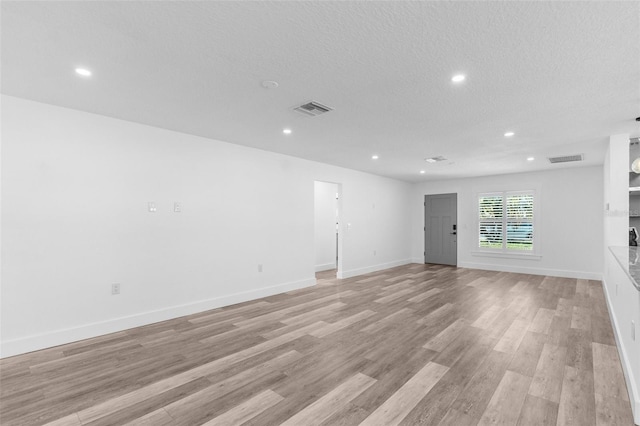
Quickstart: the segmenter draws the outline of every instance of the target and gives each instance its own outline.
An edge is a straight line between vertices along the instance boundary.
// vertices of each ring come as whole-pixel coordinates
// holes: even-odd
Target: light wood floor
[[[630,405],[600,282],[414,264],[344,280],[331,279],[330,273],[321,274],[317,286],[16,357],[1,361],[1,425],[86,425],[294,425],[488,425],[632,425]]]

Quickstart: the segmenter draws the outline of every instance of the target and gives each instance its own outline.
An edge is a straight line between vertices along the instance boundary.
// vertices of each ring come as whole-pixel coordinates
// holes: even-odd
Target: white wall
[[[629,158],[629,134],[611,135],[603,169],[604,192],[604,240],[603,244],[604,258],[604,271],[603,284],[620,356],[630,394],[630,398],[636,424],[640,424],[640,295],[609,249],[610,246],[620,246],[624,247],[628,246],[629,178],[628,170]],[[635,330],[636,339],[632,337]],[[636,324],[632,328],[632,320]]]
[[[549,171],[427,182],[414,186],[412,198],[412,256],[416,262],[422,259],[424,243],[424,194],[458,193],[458,266],[464,267],[546,275],[600,279],[603,265],[602,254],[603,214],[602,210],[603,188],[601,167],[588,167]],[[541,257],[533,259],[520,259],[484,256],[475,254],[477,243],[477,193],[516,190],[535,190],[537,195],[536,243]]]
[[[337,252],[336,241],[337,202],[336,195],[338,192],[338,185],[333,183],[323,182],[314,182],[314,214],[315,230],[314,234],[315,240],[315,272],[334,269],[337,267],[336,262],[336,256]]]
[[[347,277],[410,262],[410,216],[407,210],[412,186],[406,183],[328,165],[2,95],[2,194],[1,325],[2,357],[25,352],[314,284],[314,180],[341,182],[343,223],[352,225],[342,233],[342,276]],[[121,283],[121,295],[110,295],[111,283]],[[148,201],[157,203],[157,213],[146,212]],[[182,213],[173,213],[173,202],[182,202]],[[264,265],[263,273],[258,273],[258,264]]]

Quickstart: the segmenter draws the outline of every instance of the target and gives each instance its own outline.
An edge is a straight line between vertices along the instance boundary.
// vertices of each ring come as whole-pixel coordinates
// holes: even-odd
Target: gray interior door
[[[457,194],[451,194],[425,195],[425,210],[425,263],[431,263],[457,266]]]

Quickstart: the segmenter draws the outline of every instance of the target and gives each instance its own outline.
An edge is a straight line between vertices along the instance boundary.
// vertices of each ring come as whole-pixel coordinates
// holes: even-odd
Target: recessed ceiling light
[[[514,136],[515,133],[510,131],[505,133],[504,134],[505,137],[509,137]]]
[[[283,133],[288,135],[292,133],[292,130],[288,128],[284,128],[286,129],[283,129]]]
[[[372,155],[372,157],[370,157],[374,160],[376,160],[380,157],[377,155]]]
[[[75,71],[77,74],[83,76],[88,77],[92,75],[92,73],[90,70],[83,68],[76,68]]]
[[[452,82],[457,83],[464,81],[466,78],[466,76],[462,74],[456,74],[458,75],[454,75],[451,80]]]
[[[533,161],[536,159],[533,157],[529,157],[528,156],[527,161]]]
[[[420,170],[420,174],[425,174],[425,170]]]

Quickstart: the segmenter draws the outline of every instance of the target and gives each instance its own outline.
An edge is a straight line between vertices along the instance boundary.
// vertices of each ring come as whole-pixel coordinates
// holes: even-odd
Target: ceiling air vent
[[[333,110],[333,108],[331,108],[314,101],[312,101],[294,108],[294,110],[309,116],[317,116]]]
[[[446,158],[442,156],[434,156],[436,157],[426,158],[423,160],[429,163],[434,163],[444,161],[446,160]]]
[[[575,155],[564,156],[554,157],[549,157],[548,159],[550,163],[562,163],[569,162],[582,161],[583,159],[583,154],[577,154]]]

